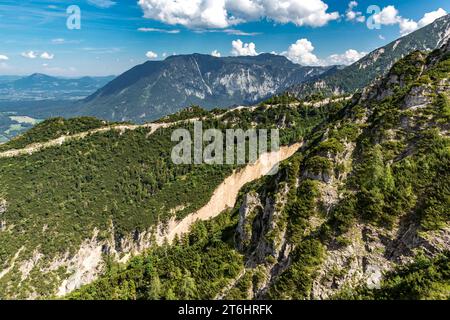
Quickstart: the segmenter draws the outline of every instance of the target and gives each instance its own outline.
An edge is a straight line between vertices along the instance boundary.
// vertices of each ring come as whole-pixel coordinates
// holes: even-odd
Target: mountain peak
[[[44,74],[40,73],[35,73],[31,74],[28,78],[33,79],[53,79],[54,77]]]
[[[194,54],[178,55],[171,56],[162,61],[150,61],[132,68],[80,103],[77,114],[91,115],[107,119],[123,121],[128,120],[138,121],[153,120],[175,112],[191,105],[200,105],[208,109],[229,106],[254,104],[287,89],[291,85],[309,80],[329,70],[329,67],[305,67],[291,62],[286,57],[268,53],[252,56],[214,57],[210,55],[195,53]],[[115,106],[113,111],[110,106]]]

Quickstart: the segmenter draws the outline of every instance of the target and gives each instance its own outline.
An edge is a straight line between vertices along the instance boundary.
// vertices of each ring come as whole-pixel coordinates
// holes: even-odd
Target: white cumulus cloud
[[[359,51],[352,49],[348,49],[345,53],[341,54],[336,54],[330,55],[327,59],[327,64],[330,65],[348,65],[352,64],[367,55],[367,52],[357,52]]]
[[[424,14],[423,18],[420,20],[419,21],[418,26],[419,24],[419,28],[427,25],[432,23],[437,19],[446,15],[447,15],[447,13],[445,9],[439,8],[438,10],[430,12]]]
[[[292,23],[298,26],[308,26],[319,27],[339,18],[339,12],[328,12],[328,5],[321,0],[139,0],[138,4],[142,8],[145,18],[156,20],[171,25],[182,25],[189,28],[225,28],[242,23],[263,19],[267,19],[278,23]]]
[[[399,15],[399,11],[393,5],[389,5],[389,6],[383,8],[381,12],[377,14],[375,14],[373,18],[374,18],[375,23],[382,25],[393,25],[398,23],[401,21],[401,17]]]
[[[9,57],[5,55],[0,54],[0,60],[6,61],[4,60],[9,60]]]
[[[405,18],[400,15],[398,10],[392,5],[386,7],[378,14],[374,15],[374,19],[375,23],[382,25],[393,25],[398,24],[400,29],[400,35],[406,35],[416,30],[434,22],[437,19],[447,14],[446,10],[440,8],[434,11],[429,12],[424,14],[424,15],[419,21],[415,21],[412,19]]]
[[[211,55],[215,57],[221,57],[221,53],[217,50],[215,50],[211,52]]]
[[[436,10],[431,12],[425,13],[423,17],[417,22],[411,19],[400,18],[399,27],[400,25],[400,31],[401,35],[406,35],[416,30],[426,26],[432,23],[437,19],[446,15],[448,15],[447,14],[446,10],[440,8]]]
[[[358,6],[358,2],[354,1],[352,1],[348,4],[348,8],[346,12],[346,18],[348,21],[365,22],[365,16],[359,11],[355,11],[354,8],[356,8]]]
[[[21,53],[21,56],[29,59],[33,59],[37,58],[38,54],[33,51],[29,51]]]
[[[49,53],[47,52],[43,52],[40,56],[41,59],[50,60],[52,60],[54,58],[54,54]]]
[[[237,56],[254,56],[258,55],[258,54],[256,50],[256,45],[252,42],[248,43],[244,43],[239,39],[237,40],[232,41],[232,52],[231,50],[232,55]]]
[[[295,63],[303,65],[321,65],[319,58],[313,53],[314,47],[311,42],[307,39],[298,39],[295,44],[290,45],[287,51],[282,54]]]
[[[315,48],[310,40],[303,38],[305,39],[298,39],[295,43],[290,45],[287,51],[281,53],[293,62],[307,66],[316,66],[339,65],[349,65],[359,60],[367,54],[366,52],[360,52],[353,49],[349,49],[341,54],[334,54],[324,59],[320,59],[314,52]]]
[[[149,51],[146,53],[146,57],[149,59],[156,59],[158,56],[155,52],[151,51]]]
[[[401,35],[406,35],[418,29],[419,27],[417,22],[413,20],[409,19],[404,19],[402,18],[399,22],[400,31]]]

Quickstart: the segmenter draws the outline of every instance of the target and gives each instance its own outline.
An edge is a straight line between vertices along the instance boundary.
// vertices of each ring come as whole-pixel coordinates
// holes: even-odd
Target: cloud
[[[435,11],[425,13],[423,17],[417,22],[411,19],[405,18],[399,15],[399,11],[392,5],[386,7],[378,14],[374,15],[374,19],[375,23],[382,25],[393,25],[398,24],[400,29],[400,34],[404,36],[416,30],[434,22],[437,19],[447,14],[446,10],[440,8]]]
[[[175,29],[173,30],[162,29],[156,28],[146,28],[142,27],[144,28],[138,28],[138,31],[142,32],[146,32],[163,33],[172,34],[176,34],[180,33],[180,30]]]
[[[375,23],[382,25],[393,25],[398,23],[401,21],[401,17],[399,15],[399,11],[392,5],[390,5],[384,8],[383,8],[381,12],[373,16]]]
[[[326,64],[331,65],[348,65],[352,64],[367,55],[367,52],[357,52],[359,51],[352,49],[348,49],[345,53],[341,54],[334,54],[328,57],[326,63]]]
[[[78,44],[82,42],[82,40],[69,40],[62,38],[51,39],[51,43],[56,45],[71,44]]]
[[[317,65],[321,64],[317,56],[313,53],[314,47],[311,42],[307,39],[300,39],[293,44],[289,46],[287,52],[282,52],[286,57],[295,63],[303,65]]]
[[[197,0],[193,1],[187,0],[139,0],[138,4],[142,9],[144,13],[144,17],[171,25],[182,25],[190,29],[201,28],[216,28],[223,29],[246,22],[264,19],[283,24],[292,23],[298,26],[306,26],[319,27],[339,18],[339,12],[328,12],[328,5],[321,0]]]
[[[280,53],[295,63],[307,66],[317,66],[340,65],[349,65],[359,60],[367,54],[366,52],[359,52],[353,49],[349,49],[345,52],[341,54],[335,54],[331,55],[325,59],[321,59],[316,56],[314,52],[315,49],[312,43],[307,39],[303,38],[296,41],[294,44],[290,45],[287,51]]]
[[[400,16],[400,23],[399,21],[400,31],[401,35],[406,35],[416,30],[426,26],[432,23],[437,19],[446,15],[448,15],[447,14],[446,10],[440,8],[436,10],[431,12],[425,13],[423,17],[417,22],[413,20],[409,19],[401,18]]]
[[[51,54],[47,52],[43,52],[40,56],[41,59],[50,60],[52,60],[54,58],[54,54]]]
[[[348,21],[352,21],[361,22],[361,23],[365,22],[365,16],[359,11],[352,10],[358,6],[358,2],[354,1],[352,1],[348,4],[348,8],[346,12],[346,18]]]
[[[260,32],[247,32],[236,29],[197,29],[193,31],[196,33],[224,33],[228,35],[241,36],[254,36],[259,35],[262,33]]]
[[[21,56],[29,59],[33,59],[37,58],[37,54],[33,51],[29,51],[21,53]]]
[[[211,52],[211,55],[215,57],[221,57],[221,53],[217,50],[215,50]]]
[[[21,53],[21,56],[30,59],[35,59],[39,57],[42,59],[48,60],[52,60],[54,58],[54,54],[49,53],[45,51],[40,54],[32,50],[29,51]]]
[[[237,40],[232,41],[232,52],[231,50],[232,55],[237,56],[255,56],[259,54],[256,51],[256,45],[252,42],[248,43],[244,43],[239,39]]]
[[[424,14],[423,18],[418,22],[419,28],[420,28],[432,23],[437,19],[446,15],[447,15],[447,13],[445,9],[439,8],[438,10],[430,12]]]
[[[115,5],[116,3],[116,2],[109,0],[88,0],[88,2],[89,4],[97,7],[100,8],[104,9],[105,8],[109,8]]]
[[[418,23],[413,20],[409,19],[403,19],[403,18],[399,21],[400,33],[402,35],[406,35],[418,29],[419,28]]]
[[[348,8],[351,9],[352,9],[358,6],[358,2],[356,1],[350,1],[348,5]]]
[[[51,42],[55,44],[61,44],[65,43],[65,39],[61,38],[55,38],[57,39],[52,39],[52,40]]]
[[[1,55],[0,53],[0,61],[4,61],[9,60],[9,57],[5,55]]]
[[[159,56],[154,52],[152,51],[148,51],[146,54],[146,56],[147,58],[153,60],[151,59],[155,59]]]

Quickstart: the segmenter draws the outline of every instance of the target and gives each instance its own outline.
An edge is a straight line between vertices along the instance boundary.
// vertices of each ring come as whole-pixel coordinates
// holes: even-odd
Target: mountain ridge
[[[254,108],[241,108],[227,112],[201,113],[205,127],[280,127],[281,146],[302,142],[302,147],[290,158],[283,162],[277,175],[263,178],[244,187],[236,204],[212,220],[195,224],[189,234],[174,239],[173,245],[151,246],[158,232],[166,230],[172,219],[182,220],[208,203],[214,191],[236,168],[221,166],[172,166],[170,160],[171,130],[162,128],[152,133],[152,128],[98,132],[27,154],[0,159],[0,239],[4,245],[0,255],[4,262],[0,276],[0,297],[38,298],[56,294],[58,288],[77,289],[80,284],[91,283],[68,295],[72,299],[209,299],[222,296],[226,299],[291,299],[374,298],[396,299],[401,291],[406,298],[448,298],[448,257],[444,252],[449,246],[448,190],[450,98],[448,92],[450,69],[450,44],[429,54],[417,51],[398,61],[386,76],[350,99],[316,107],[285,97]],[[399,279],[397,267],[414,276]],[[408,267],[417,259],[428,259],[419,267]],[[124,266],[118,263],[134,254],[138,255]],[[416,273],[424,268],[435,268],[433,273]],[[185,119],[197,118],[198,109],[191,109],[192,116]],[[187,122],[180,126],[193,130]],[[53,239],[47,242],[49,231]]]
[[[172,56],[162,61],[150,61],[132,68],[80,103],[77,107],[77,114],[92,115],[111,120],[132,120],[136,121],[153,120],[192,105],[201,105],[208,109],[220,106],[227,106],[256,103],[272,95],[282,91],[294,83],[298,83],[330,69],[332,67],[305,67],[292,63],[285,57],[269,54],[263,54],[256,56],[228,57],[221,58],[200,54]]]
[[[41,73],[35,73],[30,75],[21,77],[16,76],[8,77],[4,77],[0,91],[2,101],[22,101],[45,100],[75,100],[86,97],[98,89],[102,87],[114,79],[114,76],[104,76],[94,77],[88,76],[77,78],[56,77]]]
[[[393,41],[386,45],[373,51],[358,61],[351,65],[330,75],[320,76],[310,82],[303,84],[295,85],[286,91],[300,98],[304,98],[310,95],[318,94],[323,95],[335,95],[353,93],[358,90],[362,89],[372,81],[388,72],[393,64],[399,59],[413,51],[418,50],[433,50],[439,48],[450,39],[450,14],[436,20],[432,23],[424,27],[398,39]]]

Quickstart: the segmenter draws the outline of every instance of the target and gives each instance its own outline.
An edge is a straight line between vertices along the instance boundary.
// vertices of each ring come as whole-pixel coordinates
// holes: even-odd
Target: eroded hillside
[[[207,298],[248,299],[330,299],[334,298],[397,299],[448,299],[450,295],[449,257],[450,239],[450,197],[449,174],[450,170],[449,103],[450,49],[448,45],[432,53],[414,52],[394,65],[386,77],[365,90],[307,135],[301,149],[283,164],[283,169],[274,177],[267,177],[245,187],[235,208],[227,211],[212,221],[197,223],[189,235],[176,239],[175,243],[151,250],[133,260],[126,267],[114,266],[101,279],[73,293],[69,298],[82,299],[168,299],[180,298],[203,299]]]
[[[219,186],[229,181],[235,182],[233,193],[237,194],[241,185],[260,177],[265,171],[258,167],[247,169],[234,166],[211,165],[174,165],[170,156],[174,144],[170,139],[173,129],[180,128],[192,129],[192,120],[202,119],[204,127],[227,128],[280,127],[281,144],[289,147],[280,149],[280,158],[273,156],[272,165],[296,151],[303,136],[324,119],[325,115],[341,107],[341,101],[320,107],[307,106],[296,102],[291,104],[270,105],[210,113],[194,108],[173,116],[164,122],[141,125],[109,124],[89,118],[66,121],[57,119],[44,122],[22,136],[3,146],[0,155],[0,188],[1,210],[0,240],[3,245],[0,254],[0,294],[2,298],[39,298],[65,294],[82,285],[93,281],[113,264],[122,262],[169,237],[188,231],[196,212],[206,219],[216,215],[227,206],[234,206],[234,197],[211,213],[208,204]],[[232,170],[237,170],[234,180]]]

